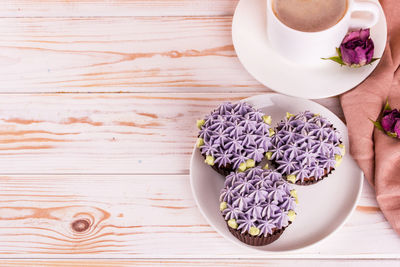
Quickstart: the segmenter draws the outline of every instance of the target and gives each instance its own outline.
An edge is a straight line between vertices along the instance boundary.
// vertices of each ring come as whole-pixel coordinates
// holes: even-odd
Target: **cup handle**
[[[350,28],[354,29],[358,29],[363,28],[361,29],[369,28],[373,27],[378,22],[380,14],[380,9],[377,3],[373,2],[360,2],[354,1],[353,6],[351,13],[358,12],[363,12],[371,14],[371,18],[351,18]]]

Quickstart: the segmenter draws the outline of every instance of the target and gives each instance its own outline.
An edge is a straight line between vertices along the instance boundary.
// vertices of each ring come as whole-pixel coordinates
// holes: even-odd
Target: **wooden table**
[[[400,265],[400,239],[385,220],[376,203],[373,190],[366,184],[356,210],[344,227],[320,245],[301,251],[282,254],[267,254],[243,249],[224,239],[208,225],[196,206],[189,186],[189,160],[196,133],[195,120],[223,101],[235,100],[270,91],[252,78],[238,62],[231,40],[231,20],[237,0],[89,0],[84,1],[38,0],[2,0],[0,4],[0,144],[1,171],[0,178],[0,266],[214,266],[227,265],[242,266],[270,264],[276,266],[335,266],[353,263],[369,266]],[[344,119],[337,97],[317,101]]]

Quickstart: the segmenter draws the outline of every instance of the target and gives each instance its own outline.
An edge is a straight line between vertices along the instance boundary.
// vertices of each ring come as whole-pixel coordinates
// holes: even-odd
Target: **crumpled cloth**
[[[362,83],[352,90],[340,96],[341,103],[348,127],[350,144],[350,153],[363,171],[367,180],[375,189],[377,201],[382,212],[395,231],[400,235],[400,139],[389,137],[382,132],[375,128],[369,119],[376,120],[384,106],[387,98],[392,108],[400,108],[400,0],[380,0],[386,16],[388,27],[388,39],[385,51],[375,71]]]

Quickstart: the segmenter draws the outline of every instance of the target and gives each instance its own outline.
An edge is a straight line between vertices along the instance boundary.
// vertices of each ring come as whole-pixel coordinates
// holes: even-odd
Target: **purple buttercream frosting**
[[[210,114],[205,117],[204,122],[200,129],[199,138],[203,138],[204,144],[199,147],[202,155],[206,156],[210,155],[214,157],[214,163],[219,167],[225,167],[230,166],[230,169],[237,170],[240,164],[245,162],[249,159],[253,159],[256,162],[260,162],[264,157],[265,153],[271,146],[271,139],[269,135],[270,126],[264,122],[263,118],[264,114],[260,111],[254,108],[245,102],[239,102],[234,104],[230,103],[225,103],[219,107]]]
[[[289,220],[288,212],[291,210],[295,211],[296,205],[296,201],[290,191],[293,189],[290,184],[283,180],[281,174],[273,170],[265,170],[259,167],[255,167],[244,172],[233,172],[226,177],[224,187],[221,191],[220,202],[226,202],[226,208],[221,211],[226,221],[234,219],[238,225],[237,229],[243,233],[249,233],[251,227],[257,227],[260,231],[258,235],[262,235],[266,236],[273,233],[275,229],[281,229],[289,225]]]
[[[284,175],[296,175],[296,181],[303,181],[305,179],[313,177],[317,180],[322,179],[326,170],[328,173],[330,169],[335,167],[336,162],[335,155],[341,156],[341,149],[339,146],[341,143],[341,138],[339,133],[327,119],[308,111],[290,117],[280,122],[275,129],[276,133],[272,139],[271,159],[278,165],[277,170]]]

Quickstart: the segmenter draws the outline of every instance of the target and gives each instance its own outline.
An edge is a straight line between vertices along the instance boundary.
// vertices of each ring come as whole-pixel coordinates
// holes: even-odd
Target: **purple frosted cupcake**
[[[244,171],[257,165],[265,157],[265,153],[271,146],[271,137],[274,130],[270,127],[271,121],[271,117],[264,114],[260,111],[255,109],[245,102],[239,102],[235,104],[227,103],[220,106],[204,119],[197,121],[197,125],[200,130],[197,142],[197,146],[205,159],[205,163],[212,167],[222,175],[227,175],[233,171]]]
[[[226,177],[225,184],[220,196],[220,209],[229,230],[233,235],[241,241],[247,244],[257,246],[262,246],[271,243],[279,238],[285,229],[296,218],[296,210],[297,195],[295,190],[291,188],[290,184],[283,180],[281,174],[275,171],[256,167],[243,172],[233,172]]]
[[[287,113],[286,119],[280,122],[275,129],[276,133],[272,139],[272,149],[266,153],[268,159],[273,162],[277,170],[290,182],[302,185],[312,184],[320,181],[329,175],[340,164],[345,153],[345,148],[341,141],[340,134],[327,119],[311,112],[306,111],[297,115]]]

